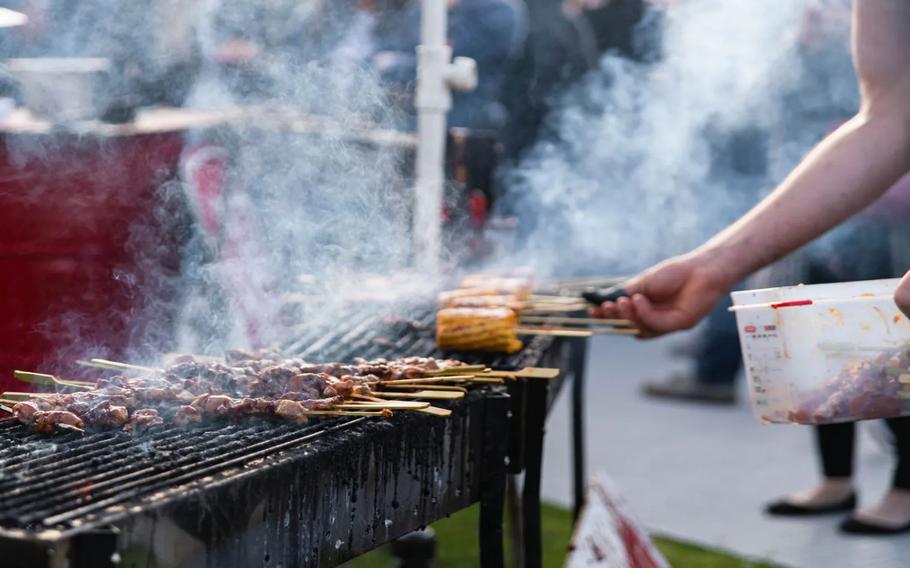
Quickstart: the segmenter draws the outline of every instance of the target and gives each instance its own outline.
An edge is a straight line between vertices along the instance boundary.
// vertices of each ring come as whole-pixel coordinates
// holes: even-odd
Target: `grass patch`
[[[651,536],[657,547],[673,567],[684,568],[774,568],[772,564],[764,563],[755,563],[722,551],[713,550],[659,536]]]
[[[477,544],[477,534],[479,508],[475,505],[448,518],[437,522],[432,525],[437,535],[437,559],[434,566],[438,568],[458,568],[479,566],[479,554]],[[674,568],[772,568],[772,565],[760,563],[756,564],[726,553],[707,549],[662,537],[655,537],[655,544]],[[545,504],[542,509],[543,565],[548,568],[562,566],[571,536],[571,511]],[[349,568],[395,568],[395,563],[384,546],[348,563]],[[510,541],[506,538],[506,565],[510,566]]]

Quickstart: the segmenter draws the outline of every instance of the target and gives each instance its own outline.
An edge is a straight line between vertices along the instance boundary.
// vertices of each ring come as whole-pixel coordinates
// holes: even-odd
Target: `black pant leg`
[[[817,444],[821,460],[822,470],[825,477],[834,478],[848,478],[852,476],[855,433],[855,424],[851,422],[823,425],[815,427]]]
[[[886,419],[886,421],[895,436],[895,444],[897,456],[897,462],[893,479],[893,487],[906,490],[910,490],[910,417]]]

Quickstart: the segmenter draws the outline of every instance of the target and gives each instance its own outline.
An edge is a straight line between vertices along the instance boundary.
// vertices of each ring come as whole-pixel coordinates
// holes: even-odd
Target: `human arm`
[[[629,318],[641,329],[644,338],[691,327],[699,321],[730,286],[756,270],[782,257],[855,214],[879,197],[910,168],[910,49],[910,3],[905,0],[857,0],[854,7],[853,24],[854,62],[860,82],[862,102],[860,111],[809,153],[798,167],[766,198],[742,218],[692,252],[657,265],[628,282],[625,288],[631,297],[603,305],[595,315]]]

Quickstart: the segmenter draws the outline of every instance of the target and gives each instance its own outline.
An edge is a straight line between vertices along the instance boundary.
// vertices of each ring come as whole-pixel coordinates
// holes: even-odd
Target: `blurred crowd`
[[[387,90],[388,100],[401,107],[400,128],[413,128],[413,98],[416,75],[415,49],[420,40],[420,0],[333,0],[281,1],[203,0],[138,0],[125,5],[107,0],[11,0],[5,6],[29,14],[29,25],[0,34],[0,57],[107,57],[115,68],[112,90],[120,95],[116,104],[142,106],[157,104],[207,106],[230,102],[239,104],[277,100],[294,103],[289,74],[299,79],[315,66],[333,69],[335,75],[355,77],[362,72],[378,78]],[[455,94],[450,117],[450,126],[501,132],[510,152],[517,153],[533,141],[555,94],[595,66],[600,55],[611,50],[641,60],[654,46],[636,39],[650,1],[642,0],[447,0],[449,15],[449,40],[455,56],[469,56],[478,62],[479,80],[476,91]]]

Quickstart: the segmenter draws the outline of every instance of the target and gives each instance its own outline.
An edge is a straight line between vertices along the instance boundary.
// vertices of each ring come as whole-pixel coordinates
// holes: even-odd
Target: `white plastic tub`
[[[821,424],[910,415],[910,360],[907,349],[910,342],[910,322],[898,309],[892,297],[899,279],[890,279],[819,285],[807,285],[736,292],[732,294],[733,304],[754,411],[763,422]]]

